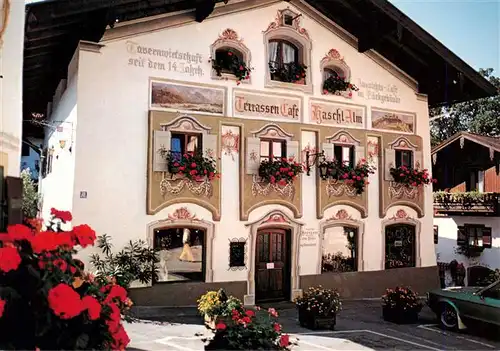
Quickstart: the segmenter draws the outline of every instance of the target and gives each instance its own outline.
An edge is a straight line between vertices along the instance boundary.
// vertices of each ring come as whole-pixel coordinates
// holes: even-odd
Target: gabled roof
[[[462,139],[462,138],[483,146],[489,149],[491,149],[497,152],[500,152],[500,137],[495,137],[485,136],[468,132],[459,132],[454,135],[433,148],[432,147],[431,154],[434,154],[450,145],[451,144]]]
[[[26,15],[23,84],[24,119],[29,120],[32,112],[45,113],[47,104],[52,98],[60,80],[66,78],[67,67],[80,40],[99,42],[108,25],[112,25],[117,21],[123,22],[178,11],[191,11],[194,20],[201,22],[212,13],[214,3],[224,2],[231,6],[232,0],[51,0],[27,4]],[[431,106],[460,102],[495,95],[497,90],[477,72],[386,0],[289,0],[292,5],[308,4],[354,36],[360,53],[373,49],[418,82],[418,92],[428,95],[428,101]],[[263,3],[267,0],[251,0],[252,4]],[[29,135],[30,129],[24,128]]]

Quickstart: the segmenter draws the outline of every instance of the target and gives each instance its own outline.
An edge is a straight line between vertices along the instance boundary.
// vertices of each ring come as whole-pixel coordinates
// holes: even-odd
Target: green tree
[[[500,95],[474,100],[456,104],[448,107],[442,107],[431,109],[430,113],[430,117],[444,115],[444,117],[438,118],[431,122],[431,142],[433,146],[445,140],[455,134],[462,131],[466,131],[483,135],[494,136],[500,136]],[[493,75],[493,68],[480,69],[479,73],[495,86],[500,94],[500,78]]]
[[[29,169],[25,169],[20,174],[22,181],[23,186],[22,207],[23,214],[25,218],[36,218],[39,208],[39,202],[40,198],[37,187],[32,179],[31,173]]]

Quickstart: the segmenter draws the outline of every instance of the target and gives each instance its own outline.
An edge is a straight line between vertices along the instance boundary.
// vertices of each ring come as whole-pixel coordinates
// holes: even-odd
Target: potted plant
[[[330,94],[338,94],[343,91],[358,91],[359,89],[358,87],[346,80],[342,77],[336,76],[331,76],[324,80],[323,87],[323,95]],[[348,96],[352,96],[352,92],[350,92]]]
[[[305,83],[306,74],[307,66],[297,62],[293,62],[282,65],[277,65],[273,62],[269,62],[269,67],[272,81],[273,80],[289,83],[300,84],[304,85]]]
[[[417,187],[436,182],[437,180],[430,177],[427,169],[420,170],[416,168],[409,167],[402,165],[404,166],[390,168],[390,173],[393,178],[395,182],[403,185],[407,187]]]
[[[365,189],[365,186],[369,184],[368,180],[369,174],[374,174],[375,168],[367,163],[365,159],[361,159],[353,168],[349,164],[336,160],[328,161],[324,160],[317,166],[326,168],[326,173],[324,178],[334,179],[335,180],[344,182],[356,189],[358,195],[363,193]]]
[[[303,293],[303,296],[296,299],[295,303],[298,310],[300,325],[311,329],[316,329],[324,327],[334,329],[336,322],[336,315],[341,309],[342,304],[340,299],[340,295],[337,290],[323,288],[320,286],[316,287],[311,287]]]
[[[74,257],[77,248],[84,248],[93,245],[96,238],[94,230],[86,224],[72,226],[71,232],[61,229],[73,218],[70,212],[51,209],[51,219],[45,226],[45,231],[40,231],[42,227],[42,220],[27,220],[28,225],[19,225],[9,226],[6,234],[0,234],[0,330],[0,349],[51,350],[123,350],[130,341],[122,323],[122,316],[131,305],[126,289],[114,283],[111,277],[107,282],[102,282],[83,272],[83,264]]]
[[[230,72],[236,77],[238,86],[242,80],[246,80],[250,79],[250,73],[252,68],[248,67],[244,61],[238,57],[235,53],[230,50],[221,52],[217,55],[215,59],[211,57],[212,68],[216,71],[217,76],[222,77],[224,71]]]
[[[204,318],[205,324],[211,329],[215,329],[215,323],[218,317],[228,317],[233,310],[241,311],[242,307],[242,302],[235,297],[231,296],[228,297],[223,289],[216,291],[209,291],[203,295],[198,300],[198,311]]]
[[[230,315],[223,317],[219,317],[213,330],[213,336],[204,340],[207,344],[204,350],[289,350],[291,345],[295,344],[290,341],[289,335],[282,333],[282,327],[277,320],[278,315],[275,309],[271,308],[266,311],[257,307],[254,309],[234,309],[230,311]]]
[[[201,153],[189,153],[181,154],[175,153],[169,150],[162,149],[160,152],[163,157],[167,160],[168,172],[173,176],[189,179],[190,181],[202,182],[206,180],[211,181],[215,178],[220,177],[216,167],[216,161],[214,158],[205,156]]]
[[[418,315],[424,305],[419,300],[418,294],[407,287],[401,287],[399,286],[394,289],[387,289],[385,294],[382,296],[383,306],[383,316],[384,320],[399,324],[414,323],[418,320]]]
[[[289,183],[294,181],[299,174],[303,172],[303,166],[296,162],[295,162],[293,158],[279,158],[281,159],[267,160],[263,160],[259,167],[259,175],[262,181],[267,183],[276,184],[283,186]]]

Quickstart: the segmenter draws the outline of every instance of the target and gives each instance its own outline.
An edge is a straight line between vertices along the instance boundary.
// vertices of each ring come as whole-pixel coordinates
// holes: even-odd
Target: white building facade
[[[273,298],[293,299],[311,284],[335,287],[346,297],[378,297],[388,287],[406,283],[423,290],[437,286],[437,273],[433,239],[432,191],[429,186],[410,189],[393,183],[389,170],[403,154],[408,156],[412,167],[431,168],[427,96],[417,93],[415,81],[372,50],[362,54],[353,46],[351,36],[303,2],[270,2],[257,5],[240,4],[238,10],[217,7],[213,15],[200,24],[184,13],[126,23],[108,29],[100,43],[81,42],[68,68],[68,80],[62,81],[60,98],[52,107],[51,122],[61,125],[47,137],[51,166],[43,181],[45,215],[54,207],[72,211],[75,224],[88,223],[99,233],[111,235],[116,248],[122,247],[130,240],[142,239],[160,248],[160,281],[133,291],[137,305],[192,305],[205,290],[223,287],[249,304]],[[305,165],[307,152],[324,151],[327,158],[341,157],[354,164],[364,159],[376,168],[361,195],[342,181],[322,180],[310,156],[310,176],[304,172],[291,183],[280,185],[262,182],[258,172],[260,161],[271,156],[290,157]],[[215,158],[220,179],[192,181],[170,175],[166,160],[159,153],[160,147],[183,153],[197,149]],[[219,77],[208,60],[230,50],[252,69],[250,77],[239,84],[230,72]],[[292,83],[275,80],[268,63],[275,58],[283,64],[297,59],[305,68],[305,76]],[[332,71],[360,88],[326,95],[324,81]]]
[[[19,177],[20,169],[22,126],[22,78],[23,56],[24,30],[24,12],[25,6],[23,1],[4,0],[0,0],[0,164],[3,168],[3,172],[4,176]]]

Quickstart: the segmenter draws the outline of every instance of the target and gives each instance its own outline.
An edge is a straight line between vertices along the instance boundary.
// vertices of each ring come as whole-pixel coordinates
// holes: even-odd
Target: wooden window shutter
[[[384,167],[385,165],[384,174],[384,179],[388,181],[392,181],[394,179],[393,178],[390,173],[390,168],[395,167],[396,161],[396,150],[388,148],[386,148],[384,154]]]
[[[22,180],[21,178],[13,177],[6,177],[5,180],[6,189],[5,190],[5,196],[7,204],[7,225],[21,224],[23,220],[22,207],[22,195],[23,191]]]
[[[213,134],[206,134],[208,135],[203,135],[203,141],[204,153],[205,157],[211,157],[216,158],[217,154],[218,136]]]
[[[170,131],[166,131],[154,130],[153,155],[153,171],[158,172],[164,172],[168,171],[168,165],[166,160],[159,151],[163,149],[170,150],[171,144],[171,135]]]
[[[421,169],[423,169],[423,152],[421,151],[414,151],[414,168]]]
[[[334,158],[334,144],[332,143],[322,143],[322,149],[324,152],[325,157],[327,161],[332,161]]]
[[[298,141],[287,141],[286,145],[287,157],[288,158],[293,158],[295,162],[300,162],[299,143]]]
[[[246,154],[245,161],[246,173],[253,175],[253,174],[257,175],[259,170],[260,162],[260,138],[247,137],[246,144]]]
[[[486,248],[492,248],[492,228],[490,227],[486,227],[482,228],[482,233],[483,247]]]
[[[457,233],[457,245],[459,246],[463,246],[467,245],[468,240],[466,230],[464,226],[458,226]]]
[[[366,160],[365,151],[365,147],[361,146],[355,146],[355,158],[354,163],[355,165],[361,162],[362,158]]]

